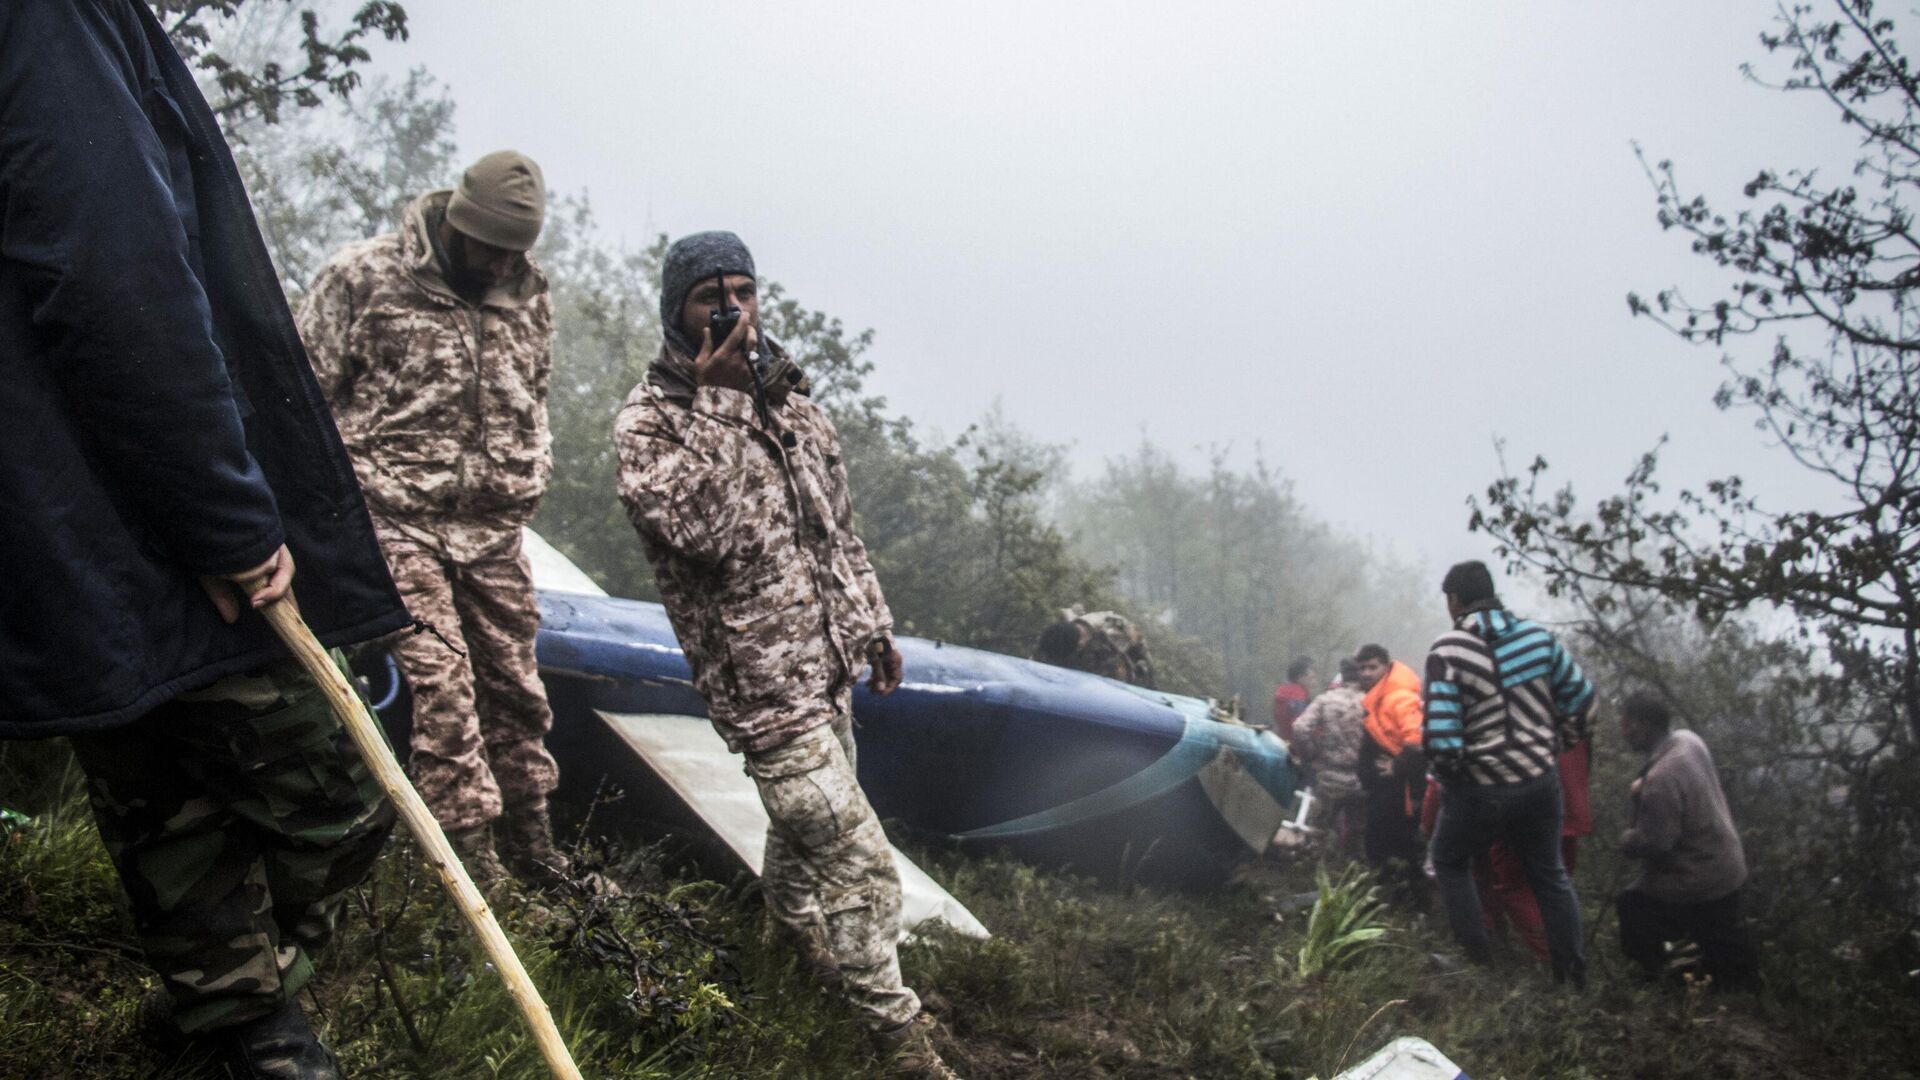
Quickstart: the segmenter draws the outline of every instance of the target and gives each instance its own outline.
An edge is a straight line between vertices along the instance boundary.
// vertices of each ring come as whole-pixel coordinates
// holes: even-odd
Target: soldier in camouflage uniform
[[[857,781],[850,704],[853,682],[871,664],[873,692],[887,694],[900,683],[900,659],[891,642],[892,618],[863,545],[857,535],[836,432],[827,417],[804,393],[805,380],[775,344],[758,337],[755,274],[751,254],[732,233],[701,233],[674,243],[665,261],[661,313],[666,342],[644,381],[631,392],[615,423],[619,492],[658,580],[662,598],[718,733],[744,758],[770,818],[762,880],[770,914],[818,978],[845,991],[899,1076],[953,1077],[931,1045],[932,1022],[901,978],[896,951],[900,930],[900,881],[884,831]],[[736,330],[722,342],[711,341],[709,318],[725,297],[745,313]],[[762,376],[746,361],[766,353]]]
[[[383,550],[409,609],[447,641],[419,635],[398,639],[392,650],[412,692],[413,736],[410,769],[415,785],[478,881],[498,887],[509,869],[530,881],[551,880],[567,868],[553,842],[546,801],[559,773],[543,742],[553,720],[534,659],[538,612],[520,530],[534,514],[552,471],[546,401],[551,365],[552,312],[545,278],[527,256],[544,222],[544,186],[534,162],[505,150],[482,158],[466,171],[458,188],[424,194],[407,208],[400,231],[351,245],[328,260],[301,305],[298,324],[368,499]]]
[[[1359,664],[1351,657],[1341,658],[1339,679],[1308,705],[1295,722],[1289,749],[1297,765],[1310,770],[1313,795],[1324,808],[1321,817],[1337,852],[1359,858],[1359,841],[1364,830],[1366,797],[1356,772],[1362,744],[1366,741],[1364,695],[1359,686]]]
[[[1048,626],[1038,639],[1033,660],[1101,675],[1147,688],[1155,686],[1153,666],[1141,634],[1131,621],[1116,612],[1104,611],[1085,614],[1077,607],[1061,611],[1059,621]]]
[[[134,729],[71,738],[102,838],[128,889],[136,929],[172,1000],[173,1021],[190,1034],[270,1013],[312,978],[311,957],[329,941],[347,888],[360,881],[376,860],[393,823],[392,810],[324,696],[294,661],[287,660],[253,673],[230,676],[203,690],[181,694]]]

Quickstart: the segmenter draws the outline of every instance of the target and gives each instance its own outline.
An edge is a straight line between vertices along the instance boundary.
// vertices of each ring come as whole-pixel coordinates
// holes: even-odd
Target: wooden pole
[[[583,1080],[544,1002],[490,908],[454,852],[441,827],[405,775],[365,705],[300,616],[290,590],[285,599],[258,609],[309,675],[318,684],[404,822],[421,846],[458,908],[474,930],[521,1013],[556,1080]]]

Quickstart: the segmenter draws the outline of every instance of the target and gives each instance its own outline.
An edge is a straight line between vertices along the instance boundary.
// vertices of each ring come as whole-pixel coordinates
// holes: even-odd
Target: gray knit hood
[[[695,388],[692,360],[698,355],[699,345],[686,339],[679,326],[682,308],[694,287],[717,274],[741,274],[758,279],[753,258],[743,241],[731,231],[705,231],[680,238],[671,245],[663,262],[660,313],[664,342],[661,354],[648,369],[649,380],[673,397],[692,398]],[[767,378],[764,382],[775,405],[783,401],[789,388],[805,389],[805,381],[780,345],[762,333],[762,346],[771,360],[766,365]]]
[[[728,231],[706,231],[682,237],[670,246],[663,263],[660,315],[663,332],[669,346],[689,359],[699,354],[699,345],[686,339],[679,328],[680,318],[686,299],[696,284],[717,274],[743,274],[757,279],[754,261],[750,251],[737,235]]]

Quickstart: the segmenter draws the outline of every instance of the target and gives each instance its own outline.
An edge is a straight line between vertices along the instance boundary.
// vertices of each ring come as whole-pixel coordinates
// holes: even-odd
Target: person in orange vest
[[[1363,701],[1367,739],[1363,742],[1356,772],[1366,795],[1365,856],[1387,886],[1414,907],[1423,907],[1428,889],[1424,872],[1424,847],[1418,828],[1426,765],[1422,742],[1423,713],[1420,676],[1405,664],[1394,660],[1383,646],[1369,643],[1357,651],[1359,682],[1365,693]]]

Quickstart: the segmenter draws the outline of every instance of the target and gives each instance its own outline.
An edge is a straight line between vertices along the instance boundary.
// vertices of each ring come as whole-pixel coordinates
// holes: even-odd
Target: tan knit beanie
[[[465,171],[447,206],[446,219],[455,229],[488,245],[514,251],[531,250],[543,226],[545,205],[543,174],[531,159],[515,151],[503,150],[483,156]]]

